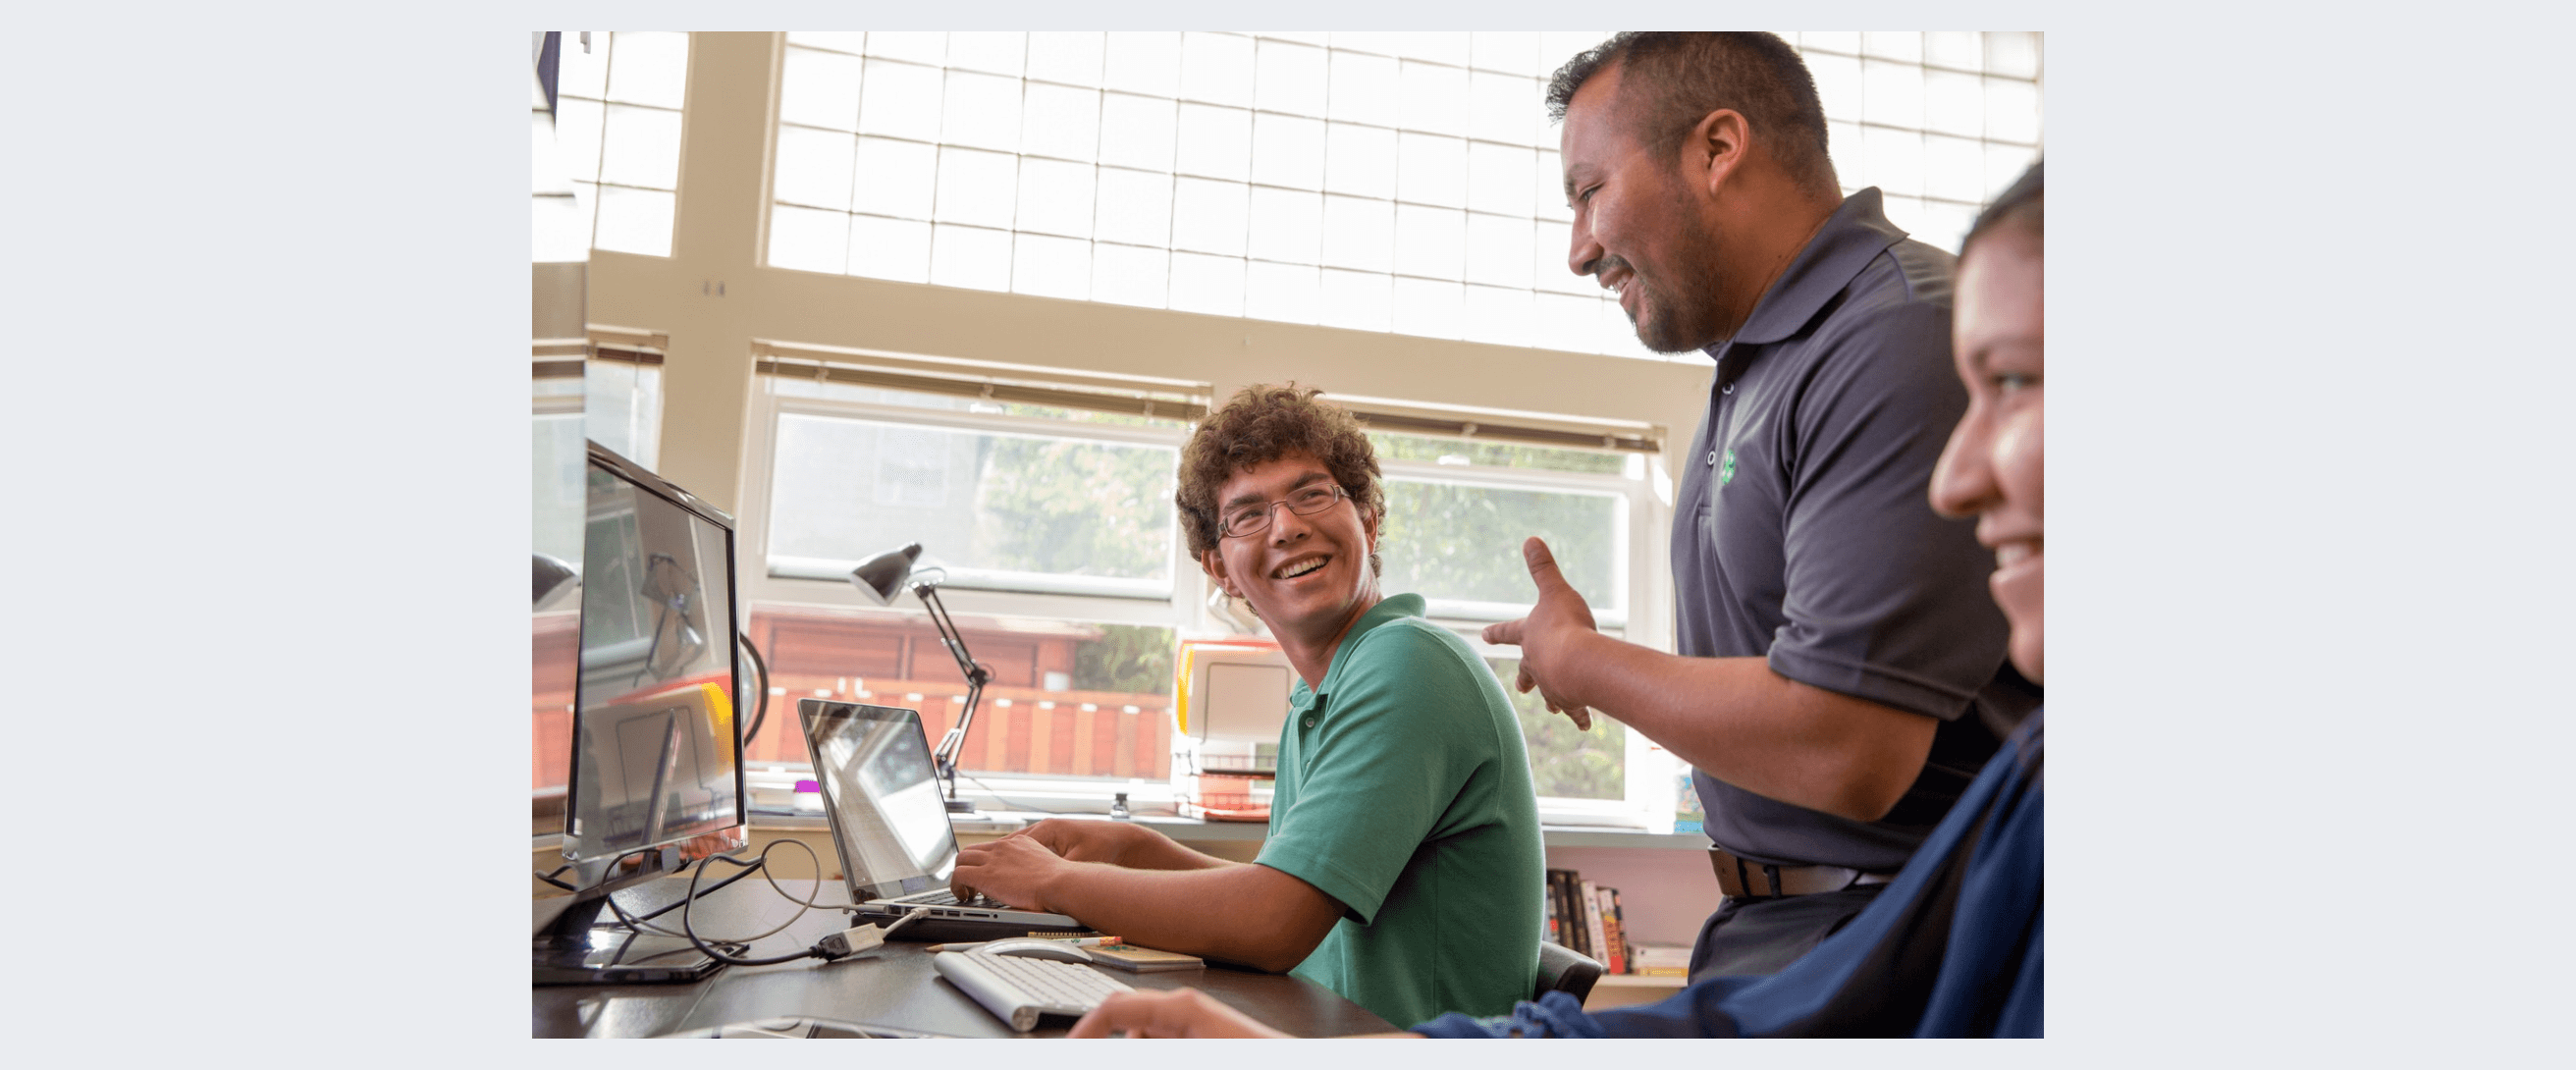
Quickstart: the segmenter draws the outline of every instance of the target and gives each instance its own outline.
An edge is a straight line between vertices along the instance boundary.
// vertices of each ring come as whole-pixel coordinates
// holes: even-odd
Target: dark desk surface
[[[934,972],[926,945],[898,942],[833,963],[807,959],[765,967],[728,966],[707,981],[689,985],[614,985],[534,987],[532,1035],[539,1037],[633,1037],[799,1014],[963,1037],[1062,1036],[1072,1020],[1049,1016],[1033,1034],[1018,1034]],[[1395,1026],[1331,991],[1299,978],[1212,965],[1207,968],[1142,974],[1090,967],[1139,989],[1196,987],[1268,1025],[1298,1036],[1330,1036],[1393,1031]],[[755,875],[704,898],[692,911],[692,923],[702,936],[739,936],[776,926],[797,910]],[[748,957],[768,957],[802,949],[849,924],[841,910],[816,908],[779,933],[756,942]],[[615,893],[618,902],[631,911],[649,910],[681,898],[687,883],[675,877]],[[846,904],[846,891],[837,881],[827,884],[820,902]],[[806,896],[814,881],[781,879],[778,884],[792,894]],[[655,921],[677,929],[677,911]]]

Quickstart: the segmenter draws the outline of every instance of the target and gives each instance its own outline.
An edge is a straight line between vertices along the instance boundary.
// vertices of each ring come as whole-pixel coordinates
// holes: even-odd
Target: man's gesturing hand
[[[1539,597],[1528,617],[1488,626],[1481,635],[1489,643],[1520,646],[1522,653],[1515,686],[1524,694],[1537,687],[1550,710],[1566,714],[1579,729],[1588,730],[1591,725],[1590,709],[1567,693],[1570,674],[1567,667],[1577,655],[1576,647],[1598,633],[1587,603],[1562,576],[1546,543],[1535,535],[1524,542],[1524,555]]]

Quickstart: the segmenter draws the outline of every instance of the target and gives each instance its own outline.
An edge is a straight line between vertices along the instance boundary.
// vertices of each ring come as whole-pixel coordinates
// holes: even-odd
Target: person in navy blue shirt
[[[2040,1036],[2044,1034],[2044,716],[2036,710],[2019,724],[1887,888],[1848,924],[1775,975],[1707,976],[1661,1003],[1586,1014],[1574,998],[1558,991],[1518,1004],[1511,1015],[1477,1018],[1454,1013],[1414,1026],[1411,1035],[1429,1037]],[[1955,367],[1970,399],[1930,478],[1931,506],[1945,516],[1976,517],[1976,539],[1995,554],[1988,588],[2010,625],[2008,649],[2013,666],[2032,682],[2044,681],[2044,539],[2043,168],[2036,164],[1981,215],[1963,243],[1953,335]],[[1121,993],[1076,1023],[1072,1036],[1280,1036],[1201,992],[1186,990]],[[1551,563],[1532,568],[1541,587],[1564,584]]]

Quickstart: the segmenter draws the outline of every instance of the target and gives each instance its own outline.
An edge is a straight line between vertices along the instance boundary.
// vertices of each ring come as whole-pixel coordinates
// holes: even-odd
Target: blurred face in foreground
[[[2040,237],[2008,222],[1981,236],[1967,248],[1959,264],[1954,315],[1954,360],[1969,394],[1969,406],[1940,459],[1931,484],[1931,502],[1944,516],[1977,517],[1977,538],[1997,555],[1989,588],[2010,624],[2009,659],[2027,679],[2043,682],[2044,588],[2044,388],[2042,246]]]

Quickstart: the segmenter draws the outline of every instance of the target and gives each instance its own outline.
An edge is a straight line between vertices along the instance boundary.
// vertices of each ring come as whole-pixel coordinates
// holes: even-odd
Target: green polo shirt
[[[1342,904],[1343,916],[1313,952],[1291,972],[1332,989],[1400,1027],[1455,1011],[1478,1016],[1507,1014],[1532,992],[1543,924],[1543,845],[1524,745],[1501,684],[1461,638],[1422,619],[1423,598],[1407,593],[1386,598],[1355,623],[1337,650],[1319,689],[1298,681],[1282,736],[1268,836],[1256,861],[1308,882]]]

